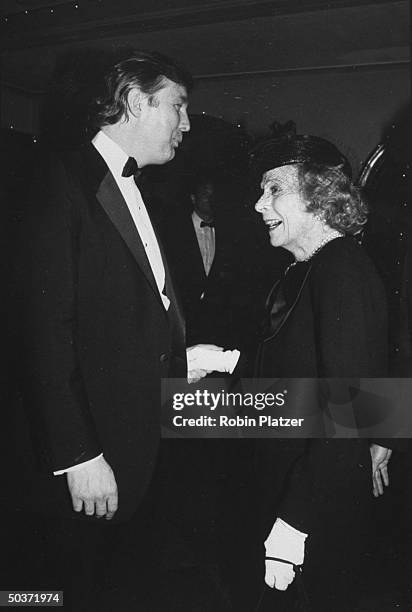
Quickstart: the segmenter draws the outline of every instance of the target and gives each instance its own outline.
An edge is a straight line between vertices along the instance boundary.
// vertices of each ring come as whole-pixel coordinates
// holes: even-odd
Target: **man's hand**
[[[377,444],[373,443],[370,446],[370,451],[372,462],[372,474],[373,494],[376,498],[384,494],[384,489],[383,482],[386,487],[389,486],[388,464],[392,454],[392,450],[381,446]]]
[[[72,498],[73,508],[76,512],[81,512],[83,508],[86,515],[90,516],[94,515],[98,518],[104,517],[108,520],[112,519],[118,507],[118,494],[116,481],[112,469],[102,456],[95,461],[80,469],[67,473],[67,481],[70,493]]]
[[[193,384],[198,382],[206,376],[212,372],[212,370],[196,369],[190,368],[192,369],[188,369],[188,373],[187,380],[189,384]]]

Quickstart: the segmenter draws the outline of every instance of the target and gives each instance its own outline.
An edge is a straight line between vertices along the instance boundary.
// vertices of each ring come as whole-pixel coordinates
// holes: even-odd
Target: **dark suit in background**
[[[250,215],[242,207],[241,195],[232,178],[208,175],[196,176],[174,208],[166,210],[162,230],[163,240],[172,275],[178,287],[186,322],[187,344],[212,343],[225,348],[242,348],[253,344],[256,334],[261,279],[263,275],[262,266],[256,266],[257,241],[253,229],[252,210]],[[191,498],[180,514],[187,515],[186,526],[192,524],[201,550],[206,551],[212,562],[217,563],[226,580],[232,581],[233,559],[239,539],[239,529],[250,522],[250,507],[243,500],[244,491],[248,489],[253,499],[253,485],[250,477],[252,445],[250,440],[208,439],[185,440],[185,446],[190,457],[192,476],[190,484]],[[203,216],[204,222],[213,224],[214,256],[210,269],[206,271],[195,227],[200,225]],[[242,609],[248,609],[249,602],[242,601]],[[252,530],[248,528],[246,538],[251,537]],[[209,235],[213,232],[207,227],[206,231]],[[198,216],[193,219],[194,209]]]
[[[229,348],[239,348],[253,341],[256,331],[257,322],[256,303],[260,303],[258,296],[261,271],[255,268],[255,237],[251,228],[252,222],[239,199],[233,201],[233,189],[230,180],[210,177],[206,180],[199,179],[192,190],[191,199],[186,195],[172,213],[167,214],[162,228],[163,239],[172,274],[178,288],[186,321],[187,344],[212,343]],[[210,270],[206,272],[194,224],[204,219],[213,223],[215,253]],[[199,202],[200,190],[207,186],[210,190],[207,218]],[[198,216],[194,222],[192,216],[194,209]]]

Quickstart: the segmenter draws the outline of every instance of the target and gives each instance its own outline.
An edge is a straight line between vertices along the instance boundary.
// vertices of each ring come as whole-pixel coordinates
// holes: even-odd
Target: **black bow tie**
[[[215,225],[214,221],[209,222],[203,221],[201,221],[200,226],[201,227],[208,227],[212,228],[216,226]]]
[[[127,177],[134,176],[137,174],[138,170],[138,166],[136,161],[133,157],[129,157],[127,161],[124,166],[122,173],[122,177]]]

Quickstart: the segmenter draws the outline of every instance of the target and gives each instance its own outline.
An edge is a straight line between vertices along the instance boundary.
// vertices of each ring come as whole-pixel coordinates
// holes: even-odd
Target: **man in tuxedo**
[[[89,526],[96,518],[121,521],[135,515],[151,481],[159,444],[160,378],[186,376],[186,360],[183,317],[178,305],[166,261],[135,179],[141,167],[170,162],[190,125],[187,110],[191,77],[171,59],[154,53],[136,52],[109,68],[105,76],[103,89],[93,105],[92,117],[98,132],[91,142],[77,150],[52,159],[38,176],[36,195],[23,223],[23,256],[20,261],[22,310],[21,323],[25,372],[24,399],[43,476],[37,472],[25,495],[34,499],[36,509],[61,516],[85,518]]]
[[[228,347],[238,347],[254,332],[253,317],[253,296],[252,256],[253,248],[249,219],[244,215],[231,180],[210,171],[196,173],[188,187],[184,205],[168,216],[163,231],[166,252],[181,298],[185,316],[188,344],[211,343]]]
[[[190,203],[188,209],[172,217],[166,228],[165,244],[179,289],[186,320],[188,338],[194,342],[206,341],[205,336],[212,342],[212,337],[209,332],[209,326],[216,326],[216,316],[208,316],[210,308],[210,300],[223,299],[216,290],[216,225],[215,220],[216,198],[216,187],[212,178],[204,177],[195,181],[190,190]]]

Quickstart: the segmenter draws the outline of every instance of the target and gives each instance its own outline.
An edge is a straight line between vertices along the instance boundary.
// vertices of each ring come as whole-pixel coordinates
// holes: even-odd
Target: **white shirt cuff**
[[[97,456],[87,461],[75,465],[62,470],[58,470],[53,472],[53,475],[58,476],[69,472],[73,472],[78,470],[94,462],[98,459],[103,456],[103,452]]]

